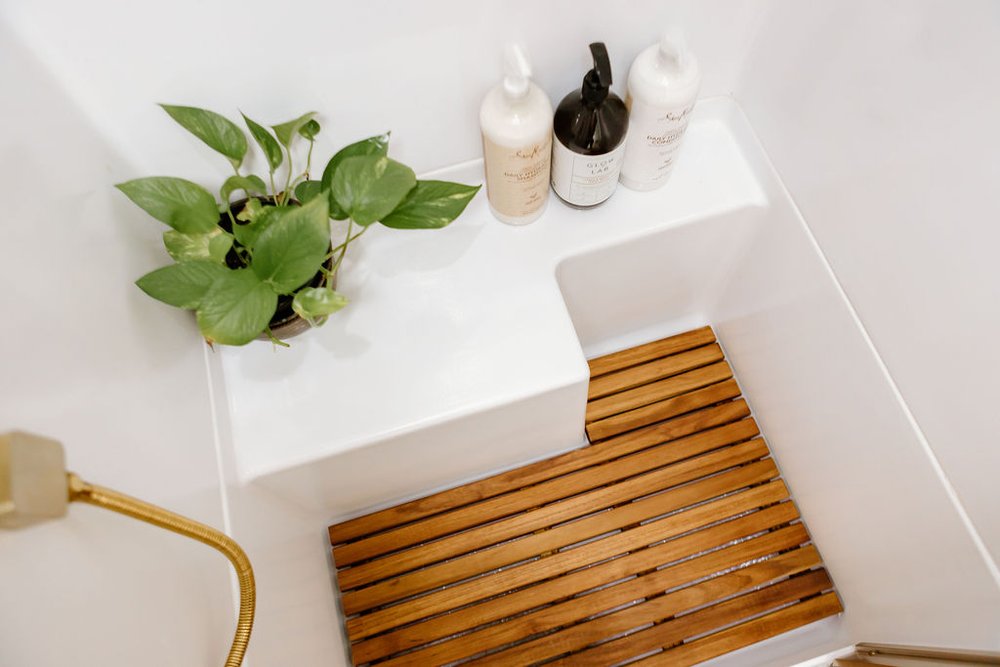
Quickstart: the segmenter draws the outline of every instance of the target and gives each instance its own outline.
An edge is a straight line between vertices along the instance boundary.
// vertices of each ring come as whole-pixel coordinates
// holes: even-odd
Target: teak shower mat
[[[635,664],[692,665],[843,611],[837,595],[710,327],[706,327],[592,360],[585,428],[592,445],[329,527],[353,661],[357,665],[527,664],[610,665],[641,657]]]

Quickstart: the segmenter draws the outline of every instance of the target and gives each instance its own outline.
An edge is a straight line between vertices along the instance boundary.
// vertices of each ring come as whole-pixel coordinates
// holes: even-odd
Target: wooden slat
[[[663,438],[669,438],[671,432],[683,424],[687,427],[700,426],[699,430],[712,428],[719,424],[735,421],[749,415],[749,409],[743,398],[694,412],[619,435],[601,442],[599,447],[591,447],[587,449],[601,449],[605,448],[639,450],[664,441]]]
[[[727,517],[788,499],[787,487],[781,480],[777,480],[679,513],[554,555],[505,570],[494,577],[473,580],[347,620],[348,635],[355,640],[495,595],[553,577],[561,574],[704,526]]]
[[[736,398],[740,395],[740,389],[734,380],[729,380],[664,400],[587,424],[586,431],[591,442],[596,442],[628,431],[637,429],[662,420],[719,402]]]
[[[590,422],[650,404],[732,378],[732,372],[728,364],[723,361],[717,363],[611,395],[588,402],[585,421]]]
[[[638,665],[668,665],[672,667],[684,667],[697,664],[802,626],[842,612],[843,608],[835,592],[830,592],[768,614],[758,619],[752,620],[631,664]]]
[[[597,591],[568,599],[548,607],[439,643],[385,663],[386,667],[399,664],[443,664],[528,638],[542,630],[569,626],[560,632],[545,635],[534,641],[480,659],[471,664],[503,663],[508,656],[517,657],[522,648],[534,644],[547,642],[556,649],[545,656],[556,655],[576,648],[575,628],[585,626],[578,622],[598,613],[657,594],[675,587],[799,545],[809,539],[801,524],[793,524],[734,545],[728,546]],[[776,578],[779,571],[788,574],[819,564],[819,556],[814,547],[806,546],[756,564],[755,576],[763,576],[763,572],[776,573],[768,578]],[[588,631],[583,633],[581,647],[592,642],[595,635]],[[524,664],[512,660],[506,664]]]
[[[706,346],[648,362],[637,366],[606,374],[591,380],[588,393],[588,401],[629,389],[703,366],[719,362],[724,358],[719,344],[711,344]]]
[[[744,401],[736,401],[730,404],[708,408],[662,422],[640,433],[632,434],[617,441],[604,443],[600,448],[588,447],[492,476],[481,480],[334,525],[329,528],[331,543],[337,545],[371,534],[547,480],[655,445],[696,434],[707,429],[748,417],[750,412]]]
[[[741,465],[765,456],[767,452],[766,445],[759,439],[699,456],[608,486],[525,513],[479,527],[353,568],[342,570],[340,580],[342,590],[349,591],[358,585],[354,582],[368,583],[414,569],[419,566],[440,561],[491,545],[591,513],[597,512],[626,500],[666,489],[736,465]],[[772,472],[773,463],[768,462],[761,472]],[[363,570],[364,579],[349,574]],[[432,578],[427,567],[421,576]],[[517,544],[516,549],[528,548],[526,545]],[[449,566],[455,566],[456,560],[448,560]],[[754,473],[740,473],[745,477]],[[542,552],[552,547],[538,549]],[[509,545],[503,548],[515,548]]]
[[[595,587],[615,582],[662,565],[671,563],[694,553],[699,553],[795,520],[799,517],[793,504],[786,502],[643,550],[525,589],[480,603],[459,614],[447,614],[354,644],[351,648],[356,661],[362,663],[441,639],[468,629],[478,624],[486,624],[556,600],[566,599]],[[800,544],[809,538],[800,523],[790,527],[794,532],[791,544]]]
[[[819,556],[814,547],[804,547],[720,576],[646,600],[644,604],[637,604],[569,627],[562,630],[490,655],[469,664],[476,665],[496,665],[527,664],[579,650],[594,642],[594,637],[610,637],[732,595],[783,577],[799,574],[820,564]],[[657,595],[670,588],[675,578],[662,577],[661,571],[635,579],[635,584],[641,584],[645,592],[624,600],[620,604]],[[690,582],[719,571],[724,568],[707,571],[703,568],[681,581]],[[755,556],[736,561],[735,565],[744,564]],[[591,603],[593,611],[602,610]],[[617,605],[610,605],[605,610]]]
[[[341,568],[338,572],[340,587],[345,591],[468,552],[470,542],[488,544],[481,536],[485,534],[499,542],[542,527],[545,522],[536,522],[532,515],[520,514],[430,542],[419,548],[408,549],[348,568]],[[658,466],[666,466],[707,453],[722,447],[739,443],[757,434],[757,429],[752,420],[742,420],[647,450],[648,454],[643,460],[651,464],[650,470],[654,472]],[[568,504],[554,504],[556,513],[566,509],[567,518],[574,505],[571,501],[560,501]],[[624,466],[618,470],[623,478],[638,468]],[[592,498],[596,501],[614,493],[597,490]],[[620,483],[620,477],[612,475],[602,478]]]
[[[445,537],[427,544],[424,548],[405,550],[348,568],[341,568],[338,573],[341,590],[348,590],[451,557],[466,553],[469,538],[477,539],[477,531],[492,531],[499,539],[509,539],[519,534],[518,529],[526,519],[515,517],[490,523],[488,528],[474,528],[462,533]],[[758,433],[755,423],[749,418],[662,445],[657,447],[653,457],[643,459],[661,465],[669,465],[729,445],[744,441]]]
[[[600,375],[625,368],[715,342],[715,335],[711,328],[707,326],[698,329],[592,359],[588,362],[592,379]]]
[[[670,646],[686,639],[776,608],[830,588],[831,582],[825,570],[817,570],[807,573],[673,619],[584,651],[573,654],[551,664],[570,666],[604,666],[641,655],[655,649]],[[666,655],[655,661],[659,664],[677,664],[675,655]]]
[[[500,518],[628,477],[677,461],[679,454],[684,453],[688,456],[704,452],[690,449],[685,452],[672,446],[648,449],[615,460],[605,464],[577,471],[535,485],[517,492],[498,496],[451,511],[334,548],[333,555],[338,567],[369,559]],[[696,444],[714,448],[712,439],[707,439]]]
[[[705,500],[775,478],[779,475],[772,461],[768,459],[690,484],[583,519],[453,560],[355,591],[345,592],[341,599],[346,614],[353,614],[380,605],[520,561]],[[720,469],[768,454],[761,441],[753,441],[747,445],[760,443],[759,447],[743,449],[746,455],[736,458],[732,455],[725,457],[717,464]],[[678,475],[675,481],[680,484],[690,481],[692,476],[703,476],[704,467],[700,466],[693,475]],[[663,487],[649,486],[647,494]],[[672,467],[662,472],[675,472]]]
[[[590,361],[592,373],[585,427],[593,445],[330,527],[330,536],[353,661],[356,665],[531,664],[604,665],[625,661],[636,664],[692,664],[841,610],[832,585],[753,419],[711,329],[706,328]]]

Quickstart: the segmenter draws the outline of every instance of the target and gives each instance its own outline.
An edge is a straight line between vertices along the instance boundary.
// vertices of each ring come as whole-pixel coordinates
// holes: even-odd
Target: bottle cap
[[[658,50],[658,59],[660,67],[673,72],[683,71],[688,66],[689,55],[683,35],[678,29],[672,28],[665,31],[661,37]]]
[[[506,95],[511,98],[520,98],[525,96],[529,89],[529,79],[531,75],[531,69],[523,48],[516,44],[507,44],[504,49],[504,71],[503,88]]]
[[[589,45],[593,59],[594,67],[585,76],[583,81],[582,94],[584,102],[591,107],[599,105],[607,97],[609,89],[612,83],[611,66],[606,47],[601,41]]]

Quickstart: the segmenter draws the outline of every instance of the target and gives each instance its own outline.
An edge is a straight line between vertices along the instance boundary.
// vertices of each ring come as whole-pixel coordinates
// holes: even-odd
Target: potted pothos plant
[[[250,144],[239,126],[218,113],[190,106],[160,105],[179,124],[230,161],[234,173],[222,183],[217,195],[189,180],[172,177],[140,178],[116,185],[118,189],[153,217],[171,227],[162,234],[165,248],[175,262],[140,277],[136,284],[148,295],[170,305],[195,311],[199,329],[209,344],[243,345],[258,337],[286,345],[281,339],[322,323],[348,302],[334,287],[349,245],[377,223],[393,229],[439,229],[458,218],[480,187],[444,181],[417,180],[412,169],[388,157],[389,134],[374,136],[341,148],[327,163],[319,179],[310,177],[314,142],[321,129],[313,111],[286,123],[266,127],[241,114],[251,136],[264,155],[268,171],[267,178],[243,171]],[[295,142],[309,142],[303,168],[295,169]],[[343,237],[331,241],[331,220],[347,220]]]

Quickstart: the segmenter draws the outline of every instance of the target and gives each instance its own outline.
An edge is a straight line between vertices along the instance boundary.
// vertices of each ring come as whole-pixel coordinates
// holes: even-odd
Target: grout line
[[[231,514],[222,458],[221,436],[219,430],[218,407],[216,403],[212,370],[209,356],[209,346],[204,344],[203,355],[209,399],[209,405],[212,422],[213,441],[219,484],[219,490],[224,532],[232,537]]]
[[[774,175],[777,186],[787,198],[810,244],[819,257],[824,270],[833,282],[838,294],[845,304],[855,325],[861,333],[864,342],[873,356],[880,371],[915,435],[934,472],[940,481],[959,518],[972,540],[995,584],[1000,590],[1000,567],[986,545],[929,442],[872,339],[853,303],[848,296],[821,246],[795,200],[786,186],[754,128],[738,103],[732,99],[750,134],[759,147],[762,159]]]
[[[223,531],[235,540],[232,527],[230,503],[223,463],[221,438],[219,426],[218,409],[215,396],[209,345],[203,345],[203,356],[209,400],[209,405],[212,424],[213,441],[219,487],[220,507],[222,515]],[[238,616],[240,605],[239,581],[235,572],[230,567],[230,586],[234,617]],[[250,667],[251,661],[244,657],[243,666]]]

